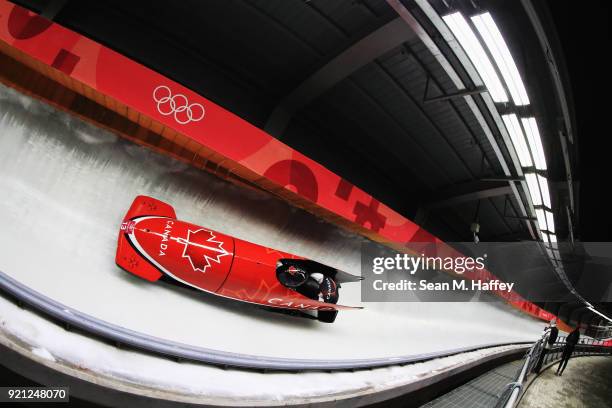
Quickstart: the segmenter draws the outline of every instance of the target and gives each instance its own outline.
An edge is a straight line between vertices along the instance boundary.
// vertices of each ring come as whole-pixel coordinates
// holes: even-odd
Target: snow
[[[44,348],[34,348],[31,350],[33,354],[46,360],[52,361],[56,361],[54,357],[49,351]]]
[[[261,373],[232,369],[223,369],[195,363],[179,362],[117,348],[73,332],[66,331],[61,327],[0,297],[0,339],[14,337],[31,347],[33,353],[43,358],[89,373],[141,387],[179,394],[190,397],[214,399],[215,402],[237,400],[246,405],[253,403],[295,403],[305,399],[322,398],[336,398],[381,391],[410,383],[496,353],[517,348],[517,346],[505,346],[465,353],[401,367],[397,366],[363,371],[327,373],[320,372],[298,373]]]

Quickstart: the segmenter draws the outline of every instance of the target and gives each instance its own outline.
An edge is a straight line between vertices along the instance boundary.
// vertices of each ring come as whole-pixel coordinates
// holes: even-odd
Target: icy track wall
[[[168,340],[217,350],[262,356],[310,359],[348,359],[405,356],[494,343],[535,340],[541,331],[543,324],[499,303],[361,303],[359,284],[345,284],[340,291],[343,304],[364,306],[365,310],[341,312],[333,325],[276,314],[256,307],[204,294],[143,281],[120,270],[114,265],[117,231],[123,215],[136,195],[147,194],[173,204],[179,218],[257,243],[307,257],[358,274],[362,238],[339,229],[266,193],[236,186],[119,138],[6,87],[0,87],[0,270],[33,289],[67,306],[116,325]]]

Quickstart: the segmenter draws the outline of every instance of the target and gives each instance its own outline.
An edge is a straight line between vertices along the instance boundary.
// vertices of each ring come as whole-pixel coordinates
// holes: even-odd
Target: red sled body
[[[177,219],[174,209],[169,205],[151,197],[137,196],[120,226],[116,259],[117,266],[148,281],[156,281],[165,276],[175,281],[200,290],[240,301],[270,307],[310,313],[325,322],[333,322],[339,310],[360,308],[336,304],[341,282],[358,282],[361,278],[316,262],[249,242]]]

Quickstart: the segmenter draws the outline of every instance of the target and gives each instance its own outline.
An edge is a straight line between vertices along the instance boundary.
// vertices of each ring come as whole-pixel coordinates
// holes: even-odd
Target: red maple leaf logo
[[[177,241],[185,246],[182,256],[189,260],[194,270],[204,273],[211,267],[211,262],[221,264],[221,257],[232,254],[223,248],[223,242],[217,241],[215,235],[211,231],[204,229],[199,229],[195,231],[188,230],[188,234],[186,238],[178,238]]]

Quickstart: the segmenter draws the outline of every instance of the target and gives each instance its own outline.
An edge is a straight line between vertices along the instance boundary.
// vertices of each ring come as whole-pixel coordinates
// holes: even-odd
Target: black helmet
[[[331,303],[336,304],[339,298],[338,285],[334,279],[326,275],[323,280],[320,284],[320,288],[321,294],[323,301],[327,303]]]
[[[294,288],[299,286],[303,284],[307,279],[309,275],[306,271],[292,264],[279,261],[278,265],[277,263],[276,274],[278,279],[283,285],[287,287]]]

